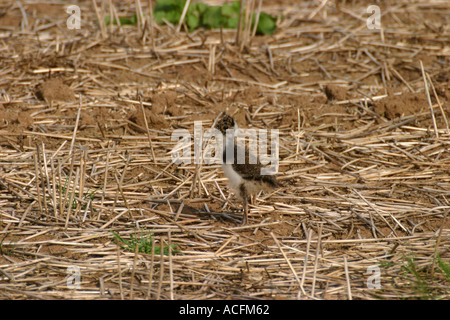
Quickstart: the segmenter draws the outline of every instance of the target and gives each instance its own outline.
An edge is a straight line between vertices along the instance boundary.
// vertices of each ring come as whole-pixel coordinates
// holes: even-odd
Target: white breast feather
[[[243,178],[237,173],[233,170],[232,165],[233,164],[228,164],[224,163],[223,165],[222,163],[222,168],[225,174],[228,179],[231,186],[231,187],[237,191],[239,190],[239,187],[243,180]]]

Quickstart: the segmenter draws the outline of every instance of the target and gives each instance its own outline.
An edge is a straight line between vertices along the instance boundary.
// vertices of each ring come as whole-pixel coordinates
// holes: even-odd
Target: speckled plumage
[[[235,134],[233,138],[234,150],[234,161],[231,163],[227,163],[226,145],[231,142],[226,140],[226,134],[228,129],[230,133],[235,133],[238,128],[237,124],[233,118],[226,113],[217,123],[215,127],[222,133],[224,142],[223,153],[223,161],[222,168],[230,184],[237,196],[243,200],[244,210],[243,225],[247,222],[248,207],[247,206],[250,196],[255,195],[262,190],[269,190],[281,186],[274,175],[262,175],[261,170],[263,167],[258,158],[256,158],[256,163],[250,163],[251,158],[248,148],[245,148],[245,159],[244,163],[238,163],[237,159],[238,151],[242,146],[237,143]]]

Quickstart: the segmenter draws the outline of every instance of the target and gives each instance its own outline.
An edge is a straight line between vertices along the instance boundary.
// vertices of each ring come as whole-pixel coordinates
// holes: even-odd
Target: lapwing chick
[[[234,119],[229,114],[224,114],[222,118],[216,124],[215,128],[219,130],[223,138],[222,161],[222,168],[231,186],[235,193],[243,202],[244,213],[242,223],[243,225],[247,223],[248,213],[248,203],[251,196],[255,196],[262,190],[269,191],[282,185],[277,180],[275,175],[268,175],[262,174],[262,165],[258,157],[251,155],[246,145],[242,146],[241,143],[237,143],[237,138],[238,126]],[[227,151],[233,153],[233,157],[227,161]],[[243,154],[245,155],[245,160],[237,158]],[[245,153],[237,151],[241,148],[245,148]]]

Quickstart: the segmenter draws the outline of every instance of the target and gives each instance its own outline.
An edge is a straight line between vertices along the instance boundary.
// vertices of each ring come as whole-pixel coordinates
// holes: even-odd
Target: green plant
[[[152,234],[150,231],[146,236],[142,230],[140,236],[135,233],[130,235],[130,240],[124,239],[115,232],[111,231],[119,246],[124,249],[131,252],[135,252],[137,247],[139,253],[152,254],[153,240]],[[154,254],[161,254],[161,246],[154,246]],[[169,255],[169,246],[163,246],[162,250],[164,255]],[[171,244],[172,253],[176,254],[181,252],[175,249],[177,246],[177,244]]]
[[[14,242],[14,244],[11,244],[12,241],[10,241],[10,244],[11,248],[6,248],[4,244],[3,243],[5,240],[10,234],[9,231],[8,233],[4,235],[4,236],[0,241],[0,255],[10,255],[12,254],[14,249],[15,243],[18,240],[13,240]]]
[[[436,258],[439,269],[438,269],[444,276],[449,285],[450,285],[450,265],[445,263],[440,257],[438,253],[436,253]]]
[[[120,26],[121,25],[136,25],[137,23],[137,16],[135,13],[133,16],[129,17],[119,17]],[[111,23],[111,18],[110,16],[106,16],[105,19],[105,24],[108,25]],[[118,24],[116,19],[114,19],[113,22],[114,26]]]
[[[185,4],[185,0],[157,0],[156,5],[153,10],[153,17],[157,23],[162,24],[164,19],[169,22],[173,24],[177,24],[182,14]]]
[[[403,265],[402,268],[408,274],[412,275],[414,278],[411,282],[411,286],[419,295],[422,299],[427,299],[431,298],[431,294],[428,286],[428,282],[425,279],[422,274],[418,269],[416,263],[414,259],[409,257],[405,257],[406,263],[406,265]]]
[[[6,250],[4,253],[3,248],[3,242],[9,234],[8,232],[1,240],[0,243],[0,255],[6,254]]]
[[[193,2],[189,4],[184,20],[190,31],[194,30],[201,27],[208,29],[216,29],[220,28],[231,29],[236,29],[238,26],[241,1],[232,1],[234,2],[224,4],[221,6],[210,6],[201,2]],[[164,24],[166,21],[172,24],[178,24],[185,6],[186,0],[157,0],[153,12],[153,18],[159,24]],[[276,29],[276,18],[269,14],[264,12],[260,12],[256,33],[259,34],[271,35]],[[135,14],[131,17],[123,17],[119,18],[121,25],[129,24],[134,26],[137,22],[137,18]],[[106,26],[111,23],[111,19],[108,15],[105,19]],[[252,16],[252,29],[256,20],[255,12]],[[117,24],[115,18],[112,23]]]
[[[404,257],[406,264],[401,267],[404,272],[403,277],[410,281],[411,288],[415,291],[418,298],[426,300],[431,299],[439,299],[440,295],[445,295],[449,293],[450,277],[450,266],[443,261],[441,259],[437,253],[436,256],[436,260],[439,273],[442,273],[445,279],[438,279],[435,274],[431,275],[426,269],[420,269],[417,264],[414,258],[408,257]],[[439,283],[444,283],[444,286],[438,286]]]
[[[78,202],[77,198],[79,198],[79,194],[75,192],[73,200],[71,204],[69,202],[70,202],[71,194],[68,194],[66,207],[67,206],[68,207],[71,205],[72,209],[76,209]],[[83,197],[82,199],[85,200],[89,199],[93,200],[96,192],[100,189],[100,187],[95,190],[89,192],[89,188],[86,193]],[[63,194],[65,194],[68,181],[68,176],[63,187],[58,186],[61,190]],[[81,206],[82,210],[86,209],[86,203]],[[94,213],[97,210],[93,209]]]

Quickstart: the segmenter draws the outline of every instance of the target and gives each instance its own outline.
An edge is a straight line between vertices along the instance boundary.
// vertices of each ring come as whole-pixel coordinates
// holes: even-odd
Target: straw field
[[[242,23],[239,29],[198,29],[188,33],[184,23],[160,25],[151,18],[155,2],[143,0],[95,0],[71,2],[80,8],[80,29],[70,29],[66,1],[0,1],[0,299],[448,299],[450,295],[450,40],[450,8],[447,1],[428,0],[356,1],[335,0],[299,1],[245,1],[248,12],[265,12],[277,17],[277,30],[271,35],[259,35]],[[284,186],[270,193],[260,193],[250,207],[248,224],[241,227],[242,206],[228,185],[219,164],[173,163],[171,153],[179,141],[172,139],[176,128],[194,133],[194,122],[199,120],[206,131],[224,110],[235,117],[241,128],[279,129],[279,179]],[[105,18],[137,15],[136,24],[107,24]],[[381,26],[366,23],[373,15],[365,10],[374,3],[379,8]],[[211,5],[222,5],[220,1],[206,1]]]

